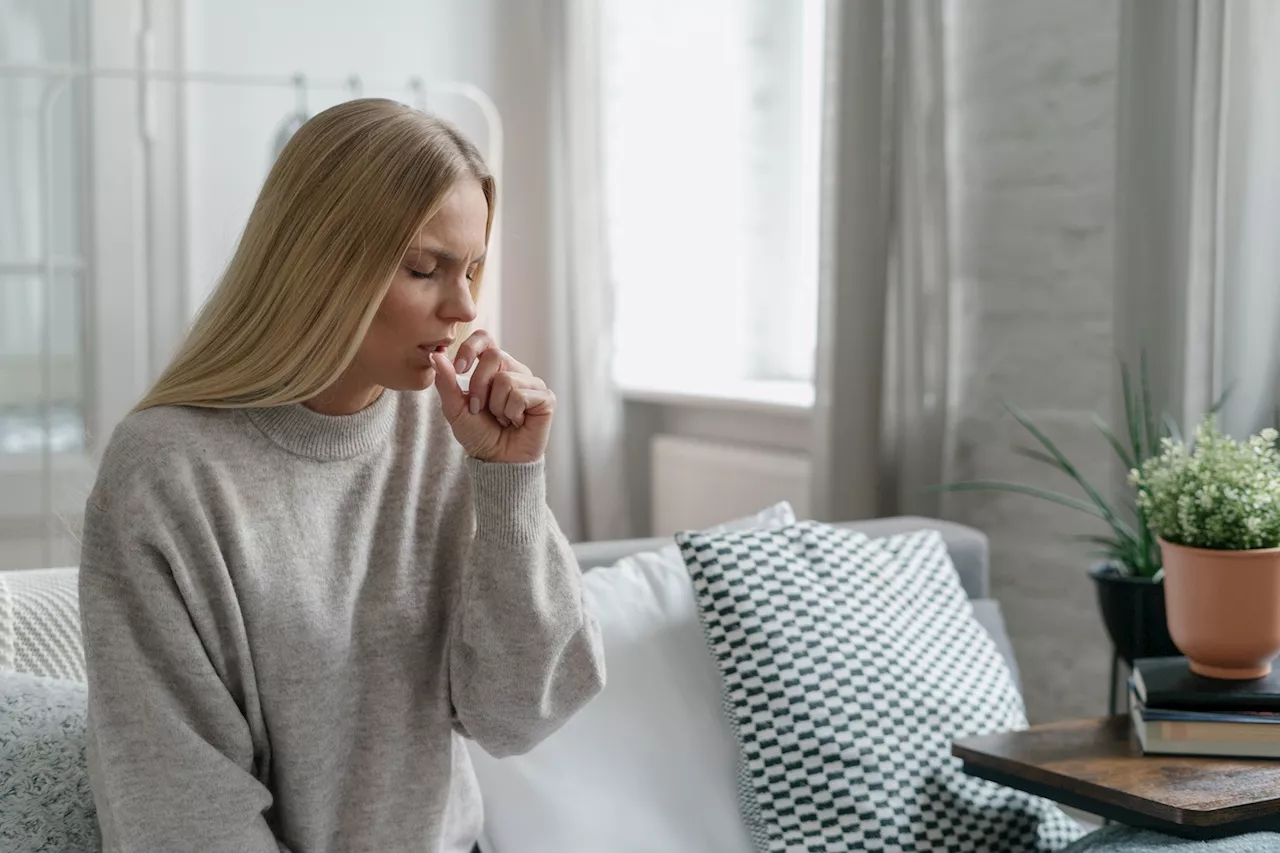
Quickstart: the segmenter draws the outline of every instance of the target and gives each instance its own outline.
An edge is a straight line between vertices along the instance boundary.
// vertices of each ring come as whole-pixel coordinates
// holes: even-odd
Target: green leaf
[[[1149,455],[1143,445],[1142,436],[1142,431],[1139,426],[1140,422],[1136,413],[1130,373],[1127,365],[1121,360],[1120,367],[1123,400],[1125,408],[1126,426],[1129,436],[1133,458],[1143,460]]]
[[[1153,407],[1150,386],[1147,355],[1144,347],[1140,354],[1140,406],[1143,424],[1146,431],[1147,445],[1149,452],[1154,454],[1157,450],[1159,443],[1157,428],[1157,421]]]
[[[1102,494],[1081,474],[1048,436],[1036,426],[1026,414],[1012,404],[1006,404],[1006,408],[1025,429],[1032,434],[1056,461],[1060,468],[1079,485],[1101,513],[1101,517],[1109,523],[1118,532],[1136,543],[1138,535],[1118,514]]]
[[[1222,392],[1214,403],[1210,407],[1205,416],[1213,416],[1219,414],[1224,407],[1230,394],[1232,393],[1235,383],[1233,382],[1228,384],[1227,388]]]
[[[1092,419],[1095,426],[1102,434],[1114,450],[1128,471],[1138,467],[1138,463],[1108,425],[1094,412]]]
[[[1073,535],[1068,538],[1074,541],[1085,542],[1093,544],[1100,545],[1119,551],[1123,551],[1127,550],[1126,544],[1116,539],[1109,537],[1097,535]]]
[[[1137,550],[1131,543],[1127,543],[1115,538],[1103,536],[1080,535],[1068,537],[1072,541],[1083,542],[1101,546],[1102,551],[1093,553],[1104,553],[1109,556],[1111,560],[1122,565],[1135,572],[1139,570],[1140,556]]]
[[[1038,449],[1018,446],[1014,448],[1014,452],[1019,455],[1042,463],[1054,468],[1070,476],[1070,472],[1062,464],[1058,459]]]
[[[929,487],[926,492],[1001,491],[1025,495],[1051,502],[1080,511],[1105,521],[1109,520],[1098,507],[1091,503],[1049,490],[1020,484],[997,481],[966,481]]]

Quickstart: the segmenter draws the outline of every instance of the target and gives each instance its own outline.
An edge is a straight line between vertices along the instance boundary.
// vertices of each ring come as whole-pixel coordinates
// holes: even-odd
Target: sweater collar
[[[395,421],[397,393],[385,389],[378,399],[361,411],[348,415],[335,416],[318,413],[301,404],[247,409],[245,414],[275,444],[296,455],[323,461],[330,461],[351,458],[384,445],[392,433]]]

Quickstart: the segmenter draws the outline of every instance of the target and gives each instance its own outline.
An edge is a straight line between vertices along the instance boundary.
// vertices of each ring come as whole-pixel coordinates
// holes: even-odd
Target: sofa
[[[0,572],[0,671],[9,670],[73,682],[84,680],[84,664],[78,624],[75,568]],[[924,528],[939,531],[976,619],[987,633],[1017,681],[1017,665],[998,604],[990,595],[987,539],[981,532],[961,525],[929,519],[903,517],[837,525],[878,537]],[[600,571],[629,556],[671,547],[671,539],[641,539],[580,544],[573,547],[584,572]],[[503,767],[502,773],[510,776],[510,771],[477,751],[474,756],[487,809],[522,788],[505,784],[493,768]],[[734,788],[733,769],[713,762],[709,772],[722,778],[698,781],[699,788]],[[500,846],[488,832],[481,845],[489,853],[518,853],[509,840]],[[636,719],[627,723],[636,741],[643,742],[646,719]],[[77,850],[86,848],[34,842],[29,849]],[[656,842],[634,848],[674,850],[671,844]],[[5,803],[0,799],[0,839],[4,839]],[[731,844],[716,844],[717,849],[740,849],[746,837]],[[685,847],[713,853],[711,846],[692,842]],[[726,813],[733,809],[727,793],[720,810]],[[545,789],[545,780],[532,779],[533,790]],[[504,804],[497,813],[507,819],[510,810]],[[82,783],[77,790],[82,797],[87,789]],[[0,724],[0,742],[5,732]]]
[[[1014,674],[1015,680],[1019,678],[1018,666],[998,601],[991,597],[989,573],[989,549],[987,536],[973,527],[941,520],[908,516],[842,523],[837,526],[865,533],[875,538],[927,527],[938,530],[946,542],[949,554],[974,609],[974,615],[989,633]],[[578,544],[573,547],[583,571],[612,566],[624,557],[638,553],[656,551],[670,543],[670,538],[643,538]]]

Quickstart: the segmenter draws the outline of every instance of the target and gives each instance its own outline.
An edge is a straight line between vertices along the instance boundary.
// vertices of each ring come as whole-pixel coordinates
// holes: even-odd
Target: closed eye
[[[409,273],[414,279],[427,280],[435,278],[436,273],[435,269],[429,272],[423,272],[409,267]]]

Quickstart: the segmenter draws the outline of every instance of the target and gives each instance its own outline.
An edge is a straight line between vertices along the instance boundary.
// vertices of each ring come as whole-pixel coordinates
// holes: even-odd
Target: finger
[[[549,415],[554,411],[555,403],[555,394],[548,389],[522,388],[512,390],[504,410],[504,416],[515,426],[522,427],[528,417]]]
[[[470,410],[472,414],[476,414],[488,407],[490,390],[494,377],[502,371],[504,363],[503,354],[500,349],[492,348],[482,352],[474,372],[471,377],[469,386]]]
[[[503,350],[505,365],[505,369],[515,374],[533,377],[533,371],[528,367],[515,359]]]
[[[435,386],[442,402],[442,406],[446,419],[451,423],[463,412],[467,405],[465,396],[458,385],[457,376],[453,366],[446,355],[442,353],[433,353],[431,357],[435,370]]]
[[[497,349],[497,344],[487,331],[477,330],[469,336],[465,342],[458,348],[454,363],[455,371],[459,374],[467,372],[485,350]]]
[[[504,371],[498,373],[492,381],[487,408],[504,427],[511,423],[504,413],[508,400],[514,387],[513,375]]]
[[[505,419],[505,410],[508,398],[514,389],[524,389],[545,390],[547,386],[540,378],[530,375],[517,373],[507,370],[499,372],[492,381],[489,400],[487,408],[500,422]]]

